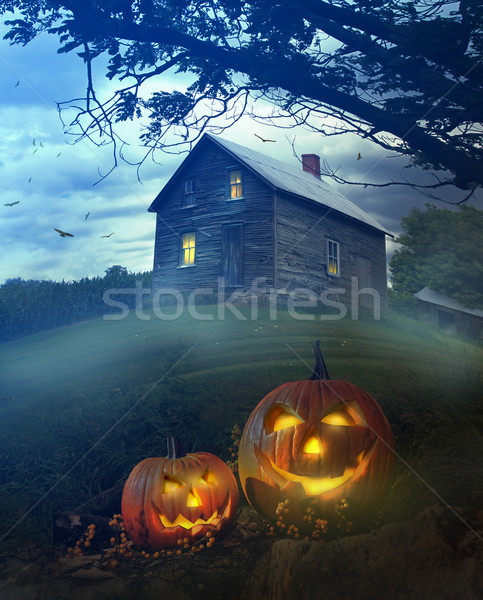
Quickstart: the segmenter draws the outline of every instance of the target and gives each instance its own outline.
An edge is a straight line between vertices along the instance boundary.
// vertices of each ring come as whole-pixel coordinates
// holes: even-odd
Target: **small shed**
[[[452,334],[456,333],[474,338],[483,338],[483,310],[476,308],[470,308],[440,292],[435,291],[426,286],[414,295],[418,301],[419,313],[422,319],[432,322],[441,328],[446,332]]]

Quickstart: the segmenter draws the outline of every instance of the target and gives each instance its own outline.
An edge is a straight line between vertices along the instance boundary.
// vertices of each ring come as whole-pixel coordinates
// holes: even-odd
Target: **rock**
[[[84,555],[69,557],[63,557],[58,560],[58,564],[65,570],[70,571],[78,569],[94,563],[101,559],[100,553],[95,555]]]
[[[97,567],[93,567],[87,568],[80,569],[72,573],[71,576],[75,578],[88,579],[92,580],[107,579],[114,577],[114,575],[112,572],[103,570]]]
[[[14,579],[15,585],[20,586],[35,584],[40,583],[42,579],[40,566],[34,563],[32,563],[22,568],[16,575]]]
[[[411,521],[387,524],[376,533],[346,537],[338,541],[324,542],[307,542],[284,539],[276,541],[269,552],[259,563],[248,584],[243,600],[285,600],[290,597],[299,600],[361,600],[396,599],[426,600],[430,598],[441,600],[480,600],[483,596],[483,545],[479,536],[451,508],[437,507],[426,510]]]

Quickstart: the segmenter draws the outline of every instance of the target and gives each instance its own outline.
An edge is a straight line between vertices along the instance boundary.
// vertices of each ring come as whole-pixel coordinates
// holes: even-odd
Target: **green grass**
[[[140,320],[133,314],[121,321],[95,320],[0,345],[0,511],[0,539],[52,486],[57,485],[2,541],[2,546],[27,540],[48,543],[55,511],[72,509],[125,478],[136,463],[144,457],[164,454],[166,435],[180,436],[186,450],[207,450],[227,459],[231,428],[236,424],[243,426],[249,414],[264,395],[282,383],[309,377],[313,362],[311,349],[314,340],[319,337],[331,378],[347,379],[369,392],[380,402],[394,430],[398,456],[387,519],[404,515],[417,507],[440,501],[438,495],[451,504],[471,506],[482,502],[483,480],[479,457],[483,440],[482,390],[483,351],[476,343],[443,336],[421,323],[393,315],[380,321],[322,320],[316,313],[313,320],[296,320],[279,308],[276,321],[271,319],[267,308],[259,307],[257,320],[251,320],[249,307],[238,308],[248,320],[237,320],[227,309],[220,321],[217,306],[202,306],[198,311],[215,318],[198,322],[185,313],[178,319],[164,322],[145,310],[151,320]]]

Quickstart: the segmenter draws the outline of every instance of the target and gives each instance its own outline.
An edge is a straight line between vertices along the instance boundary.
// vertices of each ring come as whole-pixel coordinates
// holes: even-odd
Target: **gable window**
[[[195,241],[196,237],[195,232],[187,232],[182,234],[181,239],[181,248],[180,265],[184,266],[195,265]]]
[[[195,179],[189,179],[184,181],[183,205],[182,203],[183,208],[194,206],[196,202],[195,183]]]
[[[242,170],[230,170],[229,173],[229,191],[228,195],[229,199],[234,199],[243,198]]]
[[[327,271],[328,275],[340,276],[340,266],[339,243],[332,240],[327,240]]]

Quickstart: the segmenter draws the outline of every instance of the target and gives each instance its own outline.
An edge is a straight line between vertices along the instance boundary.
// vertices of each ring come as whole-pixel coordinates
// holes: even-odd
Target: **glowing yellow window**
[[[230,199],[240,198],[243,196],[242,181],[242,174],[241,170],[234,170],[229,173],[230,180],[229,178],[229,195]]]
[[[195,262],[195,232],[191,232],[182,234],[181,265],[193,265]]]
[[[340,275],[339,262],[339,243],[328,239],[327,247],[328,263],[327,261],[328,275]]]

